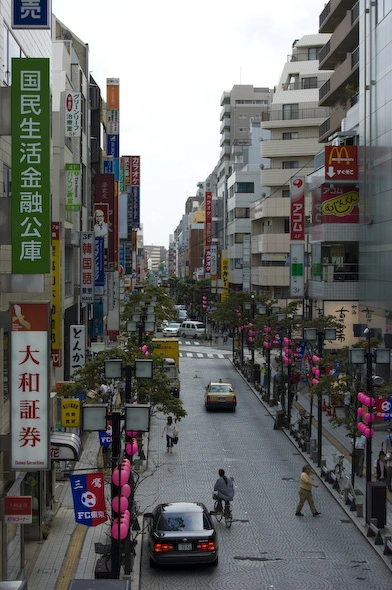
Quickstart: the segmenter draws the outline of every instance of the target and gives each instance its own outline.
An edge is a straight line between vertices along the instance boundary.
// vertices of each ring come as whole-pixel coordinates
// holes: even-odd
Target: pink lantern
[[[129,522],[131,517],[130,512],[127,508],[121,516],[123,519],[128,521]]]
[[[147,351],[144,353],[147,358],[149,355],[149,351]]]
[[[269,333],[270,331],[271,333],[271,327],[267,326],[265,326],[264,329],[264,331]]]
[[[129,523],[121,522],[121,520],[119,525],[118,522],[114,522],[111,528],[111,534],[114,539],[120,540],[124,540],[127,536],[129,529]]]
[[[131,492],[131,488],[129,484],[127,483],[123,485],[122,485],[120,489],[120,492],[124,497],[129,498]]]
[[[320,362],[321,359],[319,359],[321,358],[315,355],[313,355],[312,359],[313,363],[316,363]]]
[[[316,385],[320,383],[319,382],[318,379],[314,378],[313,378],[311,382],[312,382],[312,385]]]
[[[369,424],[374,421],[375,417],[373,413],[372,414],[368,413],[366,413],[364,417],[365,421]]]
[[[142,352],[145,352],[146,351],[148,347],[145,345],[144,344],[141,348]]]
[[[363,422],[359,422],[358,425],[358,429],[363,435],[364,433],[364,429],[365,431],[366,426]]]
[[[359,392],[357,396],[358,400],[359,401],[361,402],[359,403],[364,403],[363,400],[363,399],[367,397],[366,396],[364,392]]]
[[[125,496],[121,495],[120,497],[116,496],[112,499],[112,506],[113,510],[117,513],[121,513],[125,511],[128,507],[128,500]]]
[[[133,438],[131,442],[126,443],[126,451],[127,455],[132,456],[136,455],[138,451],[138,446],[137,441]]]
[[[360,407],[357,409],[357,413],[359,417],[362,417],[363,413],[363,411],[362,407]]]
[[[129,437],[133,437],[137,436],[137,431],[126,431],[127,436]]]
[[[127,469],[131,470],[131,464],[128,458],[124,458],[122,461],[121,465],[123,469]]]
[[[315,372],[316,373],[314,373],[317,378],[321,377],[320,376],[320,371],[317,367]]]
[[[317,369],[316,367],[312,367],[311,373],[312,372],[314,375],[316,373]]]
[[[121,486],[127,483],[129,479],[130,475],[130,469],[122,469],[120,470],[116,467],[113,472],[112,477],[113,484],[117,486]]]

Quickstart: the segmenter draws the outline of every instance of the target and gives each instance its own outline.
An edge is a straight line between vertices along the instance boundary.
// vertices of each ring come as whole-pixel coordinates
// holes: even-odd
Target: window
[[[302,90],[303,89],[308,89],[317,88],[317,83],[318,81],[316,76],[314,77],[308,77],[302,78],[301,83]]]
[[[241,219],[250,218],[250,210],[249,208],[245,208],[237,207],[235,210],[235,218],[237,219]]]
[[[11,168],[5,164],[3,164],[3,196],[6,197],[11,197]]]
[[[244,234],[242,233],[236,233],[235,236],[235,244],[242,244],[243,242]]]
[[[283,132],[282,135],[282,139],[285,140],[290,140],[299,139],[299,132]]]
[[[25,57],[25,56],[16,40],[11,33],[8,27],[4,26],[3,30],[4,34],[4,50],[3,73],[3,82],[7,85],[11,85],[11,62],[12,58],[17,57],[15,58]]]
[[[285,234],[289,234],[290,232],[290,218],[285,218],[284,221],[284,232]]]
[[[320,46],[316,46],[318,47],[309,47],[308,50],[308,59],[311,60],[318,60],[319,58],[319,54],[322,47]]]
[[[252,182],[237,182],[235,192],[238,193],[254,193],[254,183]]]
[[[290,189],[282,189],[282,197],[285,198],[290,198]]]
[[[299,168],[299,162],[297,161],[283,161],[282,164],[282,169],[292,169]]]
[[[297,119],[299,118],[299,107],[298,103],[296,104],[284,104],[283,107],[283,118],[284,120]]]

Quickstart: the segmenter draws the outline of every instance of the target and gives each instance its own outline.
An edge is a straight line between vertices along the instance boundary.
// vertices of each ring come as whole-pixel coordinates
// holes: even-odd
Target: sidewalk
[[[355,476],[354,486],[356,510],[352,510],[353,505],[347,504],[340,494],[340,490],[333,487],[335,483],[327,481],[324,475],[326,471],[334,470],[336,463],[336,454],[344,454],[344,474],[351,479],[351,438],[347,436],[347,430],[343,427],[334,428],[327,413],[323,411],[322,436],[322,466],[325,461],[325,467],[324,471],[317,466],[317,459],[308,450],[304,451],[298,446],[298,450],[319,476],[321,481],[344,509],[347,515],[380,556],[392,572],[392,544],[390,545],[392,537],[392,493],[387,491],[386,514],[386,527],[379,530],[373,518],[370,527],[366,520],[366,477]],[[291,421],[291,426],[296,422],[303,411],[310,413],[310,399],[308,387],[306,386],[298,390],[298,400],[293,402]],[[372,466],[387,435],[387,430],[376,430],[372,442]],[[317,445],[318,426],[317,419],[317,400],[313,405],[313,419],[311,433],[311,438]],[[249,384],[255,394],[270,414],[272,419],[275,420],[275,409],[262,399],[262,394]],[[274,431],[274,436],[279,436],[283,433],[291,439],[294,445],[299,445],[291,435],[289,429],[285,429]],[[344,413],[343,408],[337,408],[337,417],[343,417]]]

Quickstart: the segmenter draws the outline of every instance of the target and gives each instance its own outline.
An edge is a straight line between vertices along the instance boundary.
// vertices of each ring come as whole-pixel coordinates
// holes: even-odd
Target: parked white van
[[[180,332],[180,336],[184,337],[201,338],[205,333],[205,327],[202,322],[187,320],[181,324]]]

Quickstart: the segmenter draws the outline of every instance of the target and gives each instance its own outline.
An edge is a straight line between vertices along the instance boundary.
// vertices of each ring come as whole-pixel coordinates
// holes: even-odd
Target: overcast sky
[[[106,100],[106,78],[120,78],[120,155],[141,155],[141,219],[144,231],[144,243],[168,247],[169,239],[183,215],[186,199],[196,193],[197,183],[205,180],[218,162],[220,150],[220,100],[224,91],[230,91],[235,84],[250,84],[256,87],[274,87],[278,82],[281,71],[291,51],[293,41],[305,35],[318,33],[319,16],[325,5],[324,0],[277,0],[271,3],[264,0],[201,0],[191,3],[180,0],[138,0],[52,0],[52,12],[90,48],[90,71]]]

